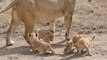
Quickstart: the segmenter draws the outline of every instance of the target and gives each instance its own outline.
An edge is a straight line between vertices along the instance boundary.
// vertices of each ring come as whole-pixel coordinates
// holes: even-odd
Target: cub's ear
[[[28,33],[28,37],[32,36],[31,35],[31,33]]]

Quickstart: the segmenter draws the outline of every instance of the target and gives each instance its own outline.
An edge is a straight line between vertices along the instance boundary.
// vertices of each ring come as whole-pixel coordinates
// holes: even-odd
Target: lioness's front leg
[[[24,37],[28,44],[30,44],[29,37],[28,38],[28,33],[32,33],[34,30],[34,28],[35,24],[30,24],[32,25],[25,25],[25,32]]]
[[[28,44],[30,44],[29,37],[28,38],[28,33],[32,33],[34,30],[35,24],[35,20],[32,16],[32,14],[31,16],[30,14],[26,16],[25,14],[26,18],[24,18],[23,22],[25,25],[25,32],[24,37]],[[28,16],[30,17],[27,17]]]
[[[72,20],[72,17],[73,13],[73,12],[66,15],[64,20],[66,32],[65,38],[68,40],[69,38],[69,32]]]

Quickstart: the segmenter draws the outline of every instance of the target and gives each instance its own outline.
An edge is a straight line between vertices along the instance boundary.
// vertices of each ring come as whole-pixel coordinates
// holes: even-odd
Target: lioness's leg
[[[12,19],[10,27],[8,31],[7,30],[6,39],[6,45],[9,46],[13,45],[15,43],[11,40],[10,39],[10,38],[12,34],[12,32],[14,32],[21,23],[22,22],[18,17],[15,11],[13,9],[12,14]]]
[[[53,36],[54,36],[52,40],[56,39],[55,38],[55,21],[54,20],[50,22],[49,29],[53,32]]]
[[[50,22],[49,29],[53,31],[54,33],[55,31],[55,21],[54,20]]]
[[[30,44],[28,36],[28,33],[30,33],[34,31],[34,29],[35,23],[30,24],[29,22],[29,24],[25,24],[25,32],[24,37],[28,44]]]
[[[73,13],[70,13],[66,15],[64,20],[65,22],[66,33],[65,38],[68,39],[69,37],[69,32],[72,20],[72,17]]]

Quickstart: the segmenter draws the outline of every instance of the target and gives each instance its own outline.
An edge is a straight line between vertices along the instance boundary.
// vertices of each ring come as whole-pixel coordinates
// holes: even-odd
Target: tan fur
[[[1,12],[0,13],[7,11],[8,9],[12,8],[12,19],[11,26],[8,31],[7,33],[6,40],[7,40],[6,43],[7,45],[11,45],[13,44],[12,42],[14,41],[10,40],[10,39],[12,32],[16,30],[16,29],[21,23],[22,21],[25,25],[25,32],[24,37],[29,44],[29,40],[27,34],[33,32],[35,24],[35,22],[42,23],[42,24],[45,23],[50,22],[54,20],[59,17],[65,16],[65,21],[66,31],[67,35],[66,33],[66,39],[69,35],[69,31],[72,19],[72,17],[74,9],[75,4],[75,0],[60,0],[62,1],[58,0],[53,1],[55,0],[34,0],[34,3],[33,3],[29,0],[14,0],[6,9]]]
[[[53,41],[54,36],[54,32],[49,29],[44,30],[43,28],[41,31],[40,29],[37,33],[39,34],[39,38],[43,39],[44,42],[50,43],[50,41]]]
[[[79,35],[74,35],[72,41],[73,39],[73,43],[76,45],[77,49],[77,53],[81,54],[81,50],[84,49],[86,49],[87,52],[86,55],[91,55],[89,56],[93,55],[91,53],[90,46],[91,42],[91,38],[87,37],[83,37]],[[93,37],[93,39],[94,39],[94,38]]]
[[[13,41],[11,40],[10,39],[10,38],[12,34],[12,31],[13,33],[22,22],[25,24],[25,32],[24,37],[28,44],[29,43],[30,45],[29,40],[27,34],[33,32],[35,26],[35,22],[41,23],[44,24],[48,22],[54,21],[55,19],[63,16],[66,18],[64,18],[66,30],[66,38],[70,37],[69,36],[69,34],[70,26],[72,21],[72,17],[75,5],[75,0],[14,0],[9,6],[0,12],[1,13],[5,12],[6,11],[11,8],[12,8],[12,20],[11,25],[8,31],[7,30],[6,41],[7,46],[12,45],[13,45]]]
[[[53,52],[51,53],[55,54],[55,52],[51,46],[51,45],[39,39],[38,34],[36,33],[30,33],[29,36],[30,41],[33,51],[37,50],[37,51],[41,52],[45,52],[46,53],[48,51]]]

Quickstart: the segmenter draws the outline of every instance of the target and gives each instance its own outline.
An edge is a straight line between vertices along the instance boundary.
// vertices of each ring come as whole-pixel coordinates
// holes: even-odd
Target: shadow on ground
[[[64,57],[59,60],[66,60],[77,59],[82,57],[86,57],[82,55],[72,54],[74,53],[68,53],[70,54],[65,54],[61,56]]]

